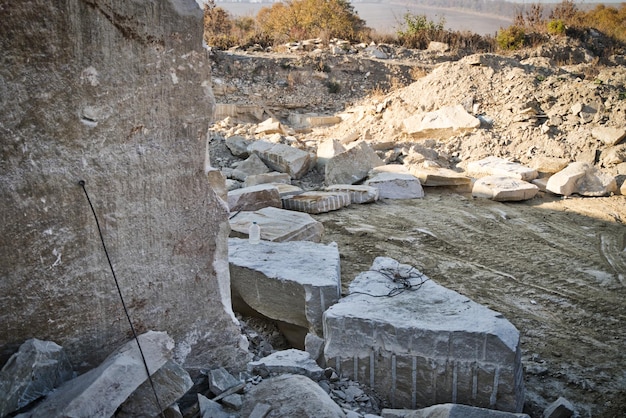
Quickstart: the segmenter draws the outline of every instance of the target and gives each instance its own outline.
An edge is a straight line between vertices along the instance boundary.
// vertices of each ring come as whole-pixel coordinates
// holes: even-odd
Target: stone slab
[[[370,170],[378,166],[384,165],[384,163],[378,156],[374,150],[364,141],[360,141],[355,143],[352,147],[343,152],[336,155],[327,161],[325,167],[325,185],[342,184],[354,184],[359,182],[366,178]]]
[[[257,185],[262,184],[271,184],[278,183],[287,184],[291,184],[291,177],[286,173],[272,172],[266,173],[268,172],[246,176],[244,181],[242,187],[248,187]]]
[[[497,157],[492,156],[481,160],[468,163],[467,170],[469,174],[476,177],[491,176],[503,176],[515,178],[529,182],[538,177],[537,170]]]
[[[269,168],[276,171],[289,174],[294,179],[299,179],[308,172],[312,164],[312,160],[311,155],[307,152],[291,146],[283,144],[275,144],[264,141],[255,141],[247,147],[249,152],[257,154]]]
[[[539,191],[539,187],[533,184],[510,177],[489,176],[478,179],[474,183],[472,193],[472,197],[485,198],[497,201],[521,201],[534,198]]]
[[[303,375],[315,381],[320,381],[325,371],[314,361],[308,352],[295,349],[284,350],[278,351],[258,360],[248,363],[247,368],[248,372],[253,373],[257,370],[262,369],[272,374],[286,374],[284,373]]]
[[[466,405],[446,403],[432,406],[417,410],[401,410],[383,409],[380,415],[384,418],[530,418],[529,415],[522,413],[514,413],[483,408],[474,407]]]
[[[248,235],[248,230],[251,223],[256,222],[260,227],[262,240],[275,242],[298,241],[310,241],[320,243],[324,232],[324,228],[322,223],[315,220],[309,214],[301,212],[293,211],[272,207],[267,207],[254,211],[242,211],[230,219],[231,233],[232,237],[246,238]]]
[[[416,177],[410,174],[406,174],[390,172],[380,172],[367,179],[364,184],[379,189],[379,199],[407,199],[420,198],[424,197],[424,192],[420,182]]]
[[[428,405],[450,402],[520,413],[524,403],[523,369],[521,364],[520,335],[516,328],[500,314],[434,282],[412,267],[386,257],[377,257],[369,271],[359,274],[349,287],[349,294],[324,313],[325,361],[343,376],[367,384],[387,399],[393,408],[414,408],[418,405]]]
[[[324,213],[340,209],[347,206],[351,203],[350,193],[337,191],[335,192],[315,191],[311,191],[295,195],[289,195],[282,198],[282,205],[284,209],[292,210],[314,214]]]
[[[261,184],[259,185],[236,189],[228,192],[228,205],[231,212],[242,211],[252,211],[267,207],[276,207],[281,208],[282,206],[281,198],[278,190],[275,186],[268,184]]]
[[[418,114],[405,119],[403,122],[404,129],[409,135],[418,136],[423,136],[443,134],[446,135],[454,131],[475,129],[480,127],[480,120],[467,112],[461,105],[443,107],[435,111],[424,114]]]
[[[411,174],[419,179],[422,186],[432,187],[443,186],[460,186],[469,185],[471,182],[471,178],[463,174],[446,168],[424,167],[412,165],[408,167],[410,174]]]
[[[339,299],[341,289],[339,252],[336,245],[324,245],[305,241],[278,243],[263,241],[255,246],[239,238],[229,238],[229,259],[233,300],[239,297],[251,308],[267,317],[304,328],[317,335],[322,335],[322,313]]]
[[[377,201],[379,198],[379,192],[378,188],[370,186],[364,185],[334,185],[330,186],[326,186],[325,190],[331,192],[346,192],[350,194],[350,199],[351,203],[356,204],[371,203]]]
[[[576,162],[570,164],[563,170],[551,176],[548,180],[546,188],[549,192],[560,195],[568,196],[573,194],[577,194],[583,196],[604,196],[617,191],[617,185],[615,177],[602,172],[589,163]]]
[[[340,141],[336,139],[327,139],[319,143],[317,149],[317,157],[316,164],[319,170],[323,171],[326,164],[328,160],[332,158],[341,153],[346,151],[346,148],[342,145]]]
[[[270,172],[270,170],[260,158],[256,155],[252,154],[245,160],[238,163],[234,168],[231,173],[230,177],[241,181],[245,181],[248,176],[266,173]]]
[[[605,145],[611,146],[616,145],[622,141],[626,136],[626,128],[622,127],[610,127],[601,126],[593,128],[592,132],[592,136],[596,139],[600,141]]]

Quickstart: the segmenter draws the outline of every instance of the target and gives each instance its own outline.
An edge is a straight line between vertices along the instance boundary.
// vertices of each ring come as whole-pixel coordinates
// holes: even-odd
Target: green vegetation
[[[504,50],[514,50],[519,49],[524,46],[525,40],[525,31],[521,26],[513,25],[505,29],[501,29],[496,36],[496,41],[499,47]]]

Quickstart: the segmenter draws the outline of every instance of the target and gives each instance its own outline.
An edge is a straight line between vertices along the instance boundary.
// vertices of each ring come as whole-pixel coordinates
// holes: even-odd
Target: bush
[[[555,20],[552,20],[548,22],[547,26],[547,30],[549,34],[556,35],[561,35],[565,34],[565,29],[566,31],[565,25],[563,21],[559,19]]]
[[[524,46],[525,36],[525,32],[523,28],[519,26],[514,25],[504,29],[501,28],[498,32],[496,36],[496,41],[498,45],[501,49],[508,50],[514,50],[519,49]]]
[[[444,31],[445,19],[441,18],[438,23],[428,19],[426,15],[414,15],[410,13],[406,13],[403,17],[405,30],[399,30],[397,33],[400,38],[413,36],[423,31]]]

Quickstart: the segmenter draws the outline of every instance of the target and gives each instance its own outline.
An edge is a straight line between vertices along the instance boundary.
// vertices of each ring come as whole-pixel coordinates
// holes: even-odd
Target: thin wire
[[[150,374],[148,366],[136,332],[123,297],[112,263],[107,250],[99,222],[96,213],[86,189],[84,180],[80,180],[78,183],[82,188],[84,192],[94,217],[100,238],[111,272],[113,276],[118,293],[125,313],[135,340],[136,340],[137,344],[147,376],[153,391],[160,415],[165,418],[156,390],[154,383]]]

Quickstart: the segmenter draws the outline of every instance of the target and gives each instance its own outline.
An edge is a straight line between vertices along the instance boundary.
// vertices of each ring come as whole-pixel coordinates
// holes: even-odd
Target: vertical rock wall
[[[66,348],[74,364],[83,369],[93,366],[131,335],[86,197],[77,181],[84,180],[97,214],[114,268],[136,329],[167,331],[177,341],[177,357],[188,368],[238,364],[242,359],[238,349],[239,333],[230,306],[227,248],[227,209],[207,179],[204,166],[206,132],[215,106],[210,84],[210,66],[202,46],[202,13],[194,0],[99,0],[17,1],[0,0],[0,237],[0,365],[28,338],[53,340]]]

